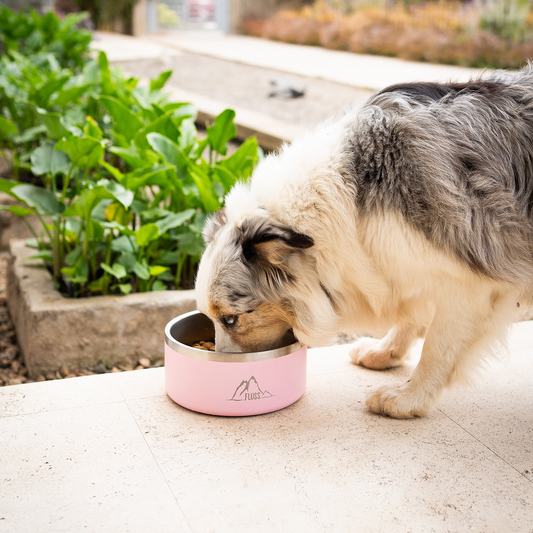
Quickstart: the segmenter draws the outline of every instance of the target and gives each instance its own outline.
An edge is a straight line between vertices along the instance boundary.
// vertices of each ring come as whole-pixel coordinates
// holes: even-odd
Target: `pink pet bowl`
[[[202,341],[212,341],[215,335],[212,321],[197,310],[180,316],[169,322],[165,329],[165,382],[167,395],[179,405],[201,413],[226,416],[247,416],[267,413],[287,407],[298,400],[304,393],[306,381],[307,348],[297,341],[291,331],[286,335],[282,348],[262,352],[244,353],[222,353],[193,348],[192,345]]]

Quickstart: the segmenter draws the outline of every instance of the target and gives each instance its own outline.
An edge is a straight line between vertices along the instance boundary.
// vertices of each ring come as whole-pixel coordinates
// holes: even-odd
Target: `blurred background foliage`
[[[274,16],[268,19],[246,19],[243,24],[243,31],[248,34],[291,43],[321,46],[331,49],[398,57],[403,59],[484,68],[521,68],[533,55],[533,16],[531,0],[475,0],[469,1],[441,0],[437,1],[403,0],[396,1],[386,0],[371,2],[359,0],[316,0],[312,2],[293,1],[282,3]]]

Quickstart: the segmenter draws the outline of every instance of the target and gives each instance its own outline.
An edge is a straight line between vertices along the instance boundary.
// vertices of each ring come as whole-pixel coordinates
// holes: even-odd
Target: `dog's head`
[[[251,352],[273,349],[281,346],[283,336],[294,324],[294,307],[291,301],[291,289],[303,268],[304,254],[314,244],[312,239],[274,221],[265,211],[258,209],[236,220],[230,220],[223,208],[207,221],[204,232],[207,247],[200,263],[196,284],[198,309],[212,319],[215,325],[216,341],[216,350],[226,352]]]

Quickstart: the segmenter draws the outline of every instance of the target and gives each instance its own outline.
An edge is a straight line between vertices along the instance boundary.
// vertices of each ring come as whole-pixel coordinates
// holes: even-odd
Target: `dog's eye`
[[[222,317],[222,320],[226,326],[235,326],[238,320],[238,316],[236,315],[226,315]]]

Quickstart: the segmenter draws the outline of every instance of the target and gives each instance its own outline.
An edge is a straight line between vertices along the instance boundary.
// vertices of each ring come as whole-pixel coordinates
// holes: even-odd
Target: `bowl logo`
[[[259,400],[269,398],[275,396],[266,390],[262,390],[254,376],[251,376],[248,380],[244,380],[239,384],[234,393],[232,397],[227,401],[244,401]]]

